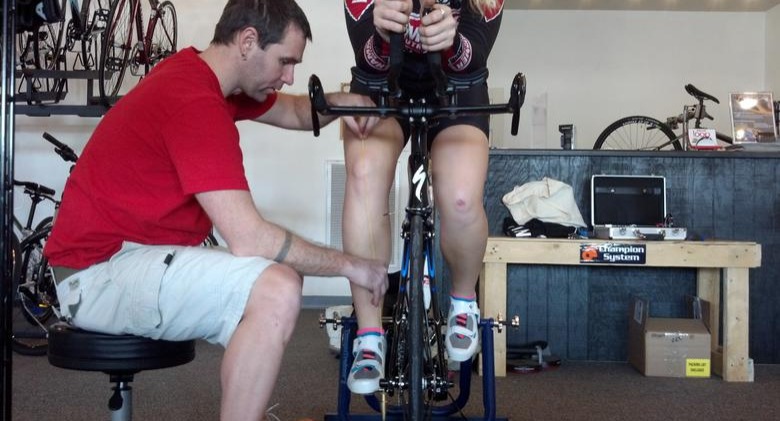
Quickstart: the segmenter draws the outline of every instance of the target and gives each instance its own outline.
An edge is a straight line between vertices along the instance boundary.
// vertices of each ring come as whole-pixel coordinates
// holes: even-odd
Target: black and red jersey
[[[504,0],[497,0],[494,8],[479,13],[468,4],[468,0],[455,1],[451,0],[438,1],[450,6],[454,17],[458,22],[458,29],[452,47],[442,53],[442,63],[445,73],[454,74],[468,74],[487,68],[487,60],[499,31]],[[375,29],[373,22],[373,0],[345,0],[345,15],[347,28],[354,52],[357,68],[369,73],[385,73],[389,67],[389,44],[382,39]],[[422,77],[428,71],[420,41],[420,0],[413,0],[414,7],[405,36],[404,76],[415,75]]]

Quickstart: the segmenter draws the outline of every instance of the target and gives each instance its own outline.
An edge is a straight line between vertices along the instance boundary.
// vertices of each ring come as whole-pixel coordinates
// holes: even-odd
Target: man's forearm
[[[290,266],[303,275],[326,276],[347,276],[351,265],[351,257],[344,254],[336,250],[309,242],[296,235],[286,231],[285,235],[285,239],[278,251],[275,261]]]

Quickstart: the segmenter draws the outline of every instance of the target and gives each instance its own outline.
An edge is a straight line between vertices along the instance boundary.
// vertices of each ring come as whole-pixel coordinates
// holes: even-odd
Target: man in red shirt
[[[62,316],[81,328],[110,333],[126,333],[170,340],[201,338],[227,347],[221,367],[222,398],[221,420],[258,420],[263,417],[276,380],[285,347],[291,336],[300,307],[302,275],[342,276],[370,293],[376,306],[387,289],[386,264],[319,247],[264,219],[255,208],[244,171],[236,121],[248,119],[288,129],[311,129],[309,97],[278,93],[285,84],[292,85],[294,66],[300,62],[311,31],[305,15],[293,0],[228,0],[211,44],[202,52],[190,47],[163,61],[109,111],[94,131],[67,183],[58,217],[44,251],[57,275],[57,290]],[[327,97],[330,104],[364,106],[373,104],[365,96],[334,92]],[[377,119],[345,119],[346,124],[359,136],[366,136]],[[199,247],[214,226],[226,242],[227,250]],[[329,123],[334,117],[320,116],[322,123]]]

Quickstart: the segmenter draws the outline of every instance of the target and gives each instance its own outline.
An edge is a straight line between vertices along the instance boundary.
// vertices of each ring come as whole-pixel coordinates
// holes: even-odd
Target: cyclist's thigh
[[[461,116],[454,119],[445,118],[438,121],[429,131],[429,142],[436,140],[439,134],[446,129],[454,126],[465,125],[473,126],[483,132],[485,141],[488,137],[490,128],[489,125],[490,119],[489,115],[470,115],[466,116]],[[470,105],[486,105],[490,103],[487,84],[481,84],[466,90],[457,92],[457,104],[465,106]],[[429,99],[434,101],[434,98]]]
[[[248,297],[255,282],[263,271],[274,262],[258,257],[237,257],[221,249],[173,246],[144,246],[126,242],[122,249],[108,261],[93,266],[70,277],[59,284],[58,289],[63,315],[72,319],[73,323],[82,328],[116,334],[125,333],[170,340],[205,339],[211,342],[226,345],[242,316]]]

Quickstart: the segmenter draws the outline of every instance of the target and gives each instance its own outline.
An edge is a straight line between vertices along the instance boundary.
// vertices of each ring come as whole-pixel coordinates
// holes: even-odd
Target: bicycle
[[[468,398],[469,388],[470,360],[461,364],[461,393],[456,400],[449,392],[455,386],[449,379],[442,332],[446,317],[439,304],[437,294],[431,293],[430,307],[425,305],[423,288],[424,278],[428,278],[431,292],[436,291],[435,267],[433,257],[435,232],[433,204],[426,193],[430,182],[427,130],[431,121],[462,115],[512,113],[512,134],[516,135],[519,122],[519,112],[525,97],[525,78],[521,73],[516,75],[512,84],[510,98],[506,104],[493,104],[474,106],[450,105],[457,103],[457,91],[482,83],[487,79],[487,72],[464,79],[447,78],[441,69],[440,56],[436,54],[428,56],[436,83],[436,91],[440,104],[432,104],[414,99],[402,102],[397,80],[402,58],[392,52],[400,50],[398,37],[391,39],[391,69],[386,79],[360,79],[373,91],[381,93],[379,105],[375,107],[337,107],[327,104],[319,78],[313,74],[309,81],[309,95],[312,105],[312,118],[315,136],[319,135],[319,115],[401,117],[408,119],[411,124],[411,151],[408,163],[408,172],[410,189],[405,219],[400,232],[404,242],[400,283],[392,317],[384,320],[389,345],[384,379],[379,382],[383,398],[381,404],[374,395],[366,397],[368,404],[383,415],[400,416],[413,420],[422,420],[429,416],[446,416],[460,411]],[[352,355],[349,351],[355,323],[342,318],[341,320],[322,320],[321,323],[350,324],[352,329],[342,329],[342,345],[339,399],[339,419],[347,419],[351,394],[346,385]],[[492,327],[501,326],[504,322],[500,320],[495,326],[492,319],[482,319],[483,352],[492,355]],[[484,401],[487,419],[493,419],[495,403],[491,384],[486,384]],[[482,380],[493,381],[491,364],[482,364],[486,369]],[[397,403],[388,407],[384,397],[397,395]],[[449,396],[452,401],[448,404],[436,404]]]
[[[24,193],[31,198],[31,206],[24,224],[14,217],[14,224],[19,231],[13,233],[14,275],[16,298],[15,307],[28,325],[22,325],[17,314],[14,314],[14,328],[12,336],[12,348],[20,354],[38,356],[46,354],[48,329],[46,323],[56,311],[58,305],[55,282],[47,259],[43,254],[43,249],[52,227],[54,216],[49,216],[40,221],[33,230],[32,226],[38,205],[45,200],[53,203],[56,211],[60,202],[54,198],[55,190],[36,183],[14,180],[14,185],[24,187]],[[55,150],[65,161],[75,163],[78,157],[73,150],[59,141],[48,133],[44,133],[43,137],[55,146]]]
[[[61,56],[63,52],[60,47],[64,33],[64,17],[66,0],[59,0],[45,4],[56,9],[48,11],[47,19],[43,18],[31,8],[36,6],[37,2],[17,2],[17,16],[27,16],[20,19],[17,27],[16,68],[22,72],[18,82],[18,92],[22,92],[22,87],[28,84],[29,88],[25,93],[25,97],[28,104],[40,104],[46,102],[57,102],[63,97],[56,93],[63,82],[62,79],[43,76],[24,70],[61,70],[63,61]]]
[[[688,132],[690,121],[694,121],[693,128],[702,129],[701,122],[704,119],[714,120],[706,111],[705,100],[710,100],[719,105],[719,99],[698,89],[691,84],[685,84],[685,91],[697,100],[696,104],[684,106],[683,113],[667,118],[665,123],[651,117],[639,115],[621,118],[608,126],[601,132],[593,146],[593,150],[608,149],[637,150],[648,150],[652,151],[665,150],[687,150],[690,141]],[[721,147],[733,144],[733,139],[729,136],[716,131],[716,137]],[[675,134],[675,131],[682,126],[680,134]]]
[[[177,21],[175,8],[170,1],[148,0],[151,8],[150,17],[144,32],[140,0],[114,0],[109,13],[108,27],[103,42],[103,49],[99,69],[99,82],[100,94],[107,105],[111,105],[117,100],[128,65],[130,66],[131,74],[135,76],[145,76],[156,63],[177,52]],[[133,42],[133,29],[135,29],[135,37],[137,41]]]
[[[69,77],[77,78],[94,79],[93,75],[88,72],[97,70],[98,59],[100,55],[100,43],[98,39],[105,29],[111,0],[71,0],[60,0],[57,4],[61,12],[58,20],[51,22],[44,22],[29,30],[18,33],[17,61],[21,74],[18,91],[28,104],[58,103],[67,95],[67,81]],[[67,52],[75,52],[75,57],[70,67],[74,70],[84,70],[88,73],[68,72]],[[91,82],[88,95],[91,96]],[[70,9],[70,19],[66,16]],[[27,90],[22,89],[26,84]]]

